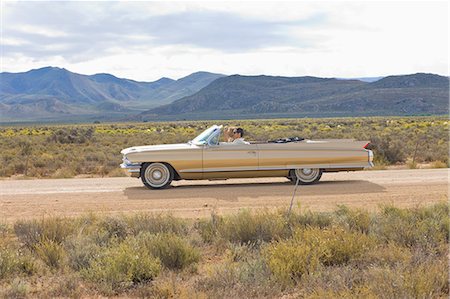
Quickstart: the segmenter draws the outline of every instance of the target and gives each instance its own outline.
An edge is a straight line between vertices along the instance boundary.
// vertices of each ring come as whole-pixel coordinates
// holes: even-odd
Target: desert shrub
[[[86,236],[80,235],[69,239],[64,242],[64,247],[66,251],[68,259],[68,263],[71,268],[77,271],[88,268],[91,264],[94,259],[101,254],[102,248],[103,247],[99,246],[91,236]]]
[[[124,219],[124,217],[121,217],[109,216],[104,218],[99,222],[97,226],[99,230],[102,230],[106,232],[109,239],[117,239],[122,240],[126,238],[129,232],[128,224],[127,223]]]
[[[63,167],[58,169],[54,172],[51,174],[51,178],[72,178],[76,175],[73,169],[71,169],[67,167]]]
[[[18,278],[15,278],[10,287],[5,293],[5,298],[15,298],[19,299],[22,298],[26,298],[29,292],[30,286],[28,283]]]
[[[34,246],[35,252],[38,257],[49,267],[53,269],[58,269],[63,265],[65,257],[65,252],[63,247],[58,243],[54,241],[50,240],[42,240]]]
[[[440,203],[433,206],[413,209],[402,209],[391,206],[387,206],[383,207],[381,213],[377,215],[376,220],[373,226],[373,232],[376,237],[385,242],[395,242],[401,245],[411,247],[419,246],[426,247],[436,247],[439,243],[448,242],[449,230],[449,219],[448,215],[449,211],[448,203]]]
[[[321,266],[341,265],[348,263],[351,259],[358,258],[367,251],[374,245],[374,241],[364,234],[355,232],[349,232],[339,228],[334,228],[325,229],[313,228],[300,229],[295,232],[293,238],[285,241],[276,242],[269,244],[265,250],[265,257],[270,269],[277,280],[283,283],[291,283],[297,281],[304,275],[318,271]]]
[[[270,213],[266,211],[262,212],[252,212],[248,210],[243,210],[236,214],[220,219],[220,217],[212,217],[209,224],[207,223],[203,223],[198,227],[201,231],[200,234],[204,237],[205,241],[212,239],[215,235],[233,243],[252,244],[256,244],[269,241],[287,236],[289,233],[286,220],[281,213]]]
[[[29,276],[39,273],[40,267],[33,256],[32,255],[28,250],[24,251],[19,250],[18,253],[18,259],[17,268],[19,272]]]
[[[40,220],[19,221],[14,224],[14,229],[15,233],[19,240],[21,242],[29,248],[33,248],[35,244],[39,243],[41,241],[51,241],[56,243],[60,243],[64,241],[67,236],[73,233],[74,227],[71,221],[67,219],[54,217],[56,218],[47,218]]]
[[[448,297],[449,290],[448,287],[448,271],[446,257],[439,260],[429,261],[416,265],[412,264],[400,265],[396,267],[390,268],[371,267],[364,271],[364,279],[368,288],[378,297],[385,298],[437,298]]]
[[[142,232],[146,232],[155,234],[158,233],[173,233],[179,235],[186,235],[188,232],[188,227],[186,223],[183,219],[173,217],[172,215],[159,215],[145,214],[141,213],[136,215],[124,217],[130,231],[132,235],[137,235]]]
[[[340,205],[338,209],[334,212],[336,221],[338,225],[344,227],[348,227],[348,229],[365,233],[369,232],[372,222],[371,216],[368,211],[363,210],[359,209],[349,209],[348,207]]]
[[[227,259],[224,261],[210,266],[208,270],[208,274],[197,282],[197,288],[208,292],[211,297],[217,298],[227,297],[241,298],[274,297],[279,291],[279,286],[270,280],[270,271],[264,259],[257,255],[250,258],[246,258],[245,261],[234,261]]]
[[[85,143],[93,139],[94,132],[94,128],[90,127],[90,128],[73,127],[71,128],[62,128],[55,131],[47,139],[48,142],[54,142],[64,144],[80,144]]]
[[[203,241],[207,243],[210,243],[218,237],[219,226],[223,225],[223,217],[220,216],[215,213],[212,213],[210,218],[208,219],[200,219],[200,220],[196,222],[195,227],[198,231]]]
[[[447,163],[440,161],[436,161],[432,162],[430,166],[432,167],[430,168],[447,168],[449,167],[448,163]]]
[[[127,177],[127,175],[125,171],[123,169],[119,168],[114,168],[108,172],[107,176],[110,177]],[[115,163],[114,160],[113,163]],[[115,166],[117,166],[116,164]]]
[[[83,277],[93,282],[97,283],[99,288],[106,293],[117,293],[127,288],[136,284],[153,280],[160,272],[161,265],[158,259],[154,257],[147,251],[134,246],[131,242],[124,242],[112,246],[105,251],[91,263],[89,267],[81,271]]]
[[[17,270],[18,264],[18,260],[16,251],[10,248],[6,247],[0,247],[0,279],[8,278],[9,277],[13,275],[14,275]]]
[[[361,267],[366,266],[374,266],[374,265],[383,267],[388,266],[394,267],[398,265],[402,265],[407,264],[411,262],[413,258],[413,254],[409,248],[395,244],[392,242],[387,244],[383,244],[374,247],[367,251],[364,255],[354,259],[353,263]]]
[[[289,220],[291,224],[295,227],[308,227],[306,226],[323,228],[331,226],[333,221],[332,215],[328,213],[324,213],[307,211],[303,213],[293,213]]]
[[[170,269],[183,269],[192,264],[198,262],[200,258],[200,254],[198,250],[192,246],[184,239],[172,233],[165,233],[154,235],[148,233],[144,233],[137,236],[138,243],[142,250],[146,250],[159,259],[164,266]]]

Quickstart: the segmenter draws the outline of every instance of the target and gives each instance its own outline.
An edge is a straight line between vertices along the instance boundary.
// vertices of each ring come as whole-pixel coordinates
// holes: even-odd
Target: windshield
[[[195,138],[192,141],[193,144],[202,145],[200,144],[205,144],[210,136],[219,129],[220,132],[221,126],[220,126],[215,125],[207,129],[200,134]]]

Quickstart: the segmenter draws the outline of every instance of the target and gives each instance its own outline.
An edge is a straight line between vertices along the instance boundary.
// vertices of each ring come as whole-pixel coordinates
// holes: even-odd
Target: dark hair
[[[234,130],[236,133],[240,133],[241,137],[245,136],[244,135],[244,130],[242,128],[238,128]]]

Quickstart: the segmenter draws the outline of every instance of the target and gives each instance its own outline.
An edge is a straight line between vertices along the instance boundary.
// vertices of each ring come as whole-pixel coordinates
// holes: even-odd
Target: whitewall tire
[[[174,177],[174,172],[170,166],[164,163],[145,163],[141,170],[141,179],[145,186],[151,189],[163,189],[168,187],[171,183]]]
[[[316,168],[304,168],[302,169],[294,169],[290,171],[289,175],[289,179],[294,183],[296,183],[297,179],[299,179],[299,184],[306,185],[313,184],[320,180],[320,179],[322,175],[322,169]]]

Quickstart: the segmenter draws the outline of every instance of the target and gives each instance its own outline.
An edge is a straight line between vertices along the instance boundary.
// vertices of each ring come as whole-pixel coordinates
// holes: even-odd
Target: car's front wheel
[[[320,180],[320,179],[322,175],[322,169],[316,168],[304,168],[302,169],[295,169],[291,170],[289,174],[289,178],[293,183],[297,183],[297,179],[299,180],[299,184],[306,185],[313,184]]]
[[[145,163],[141,170],[141,179],[145,186],[151,189],[160,189],[167,188],[171,183],[174,177],[174,172],[170,166],[166,164],[162,163]]]

